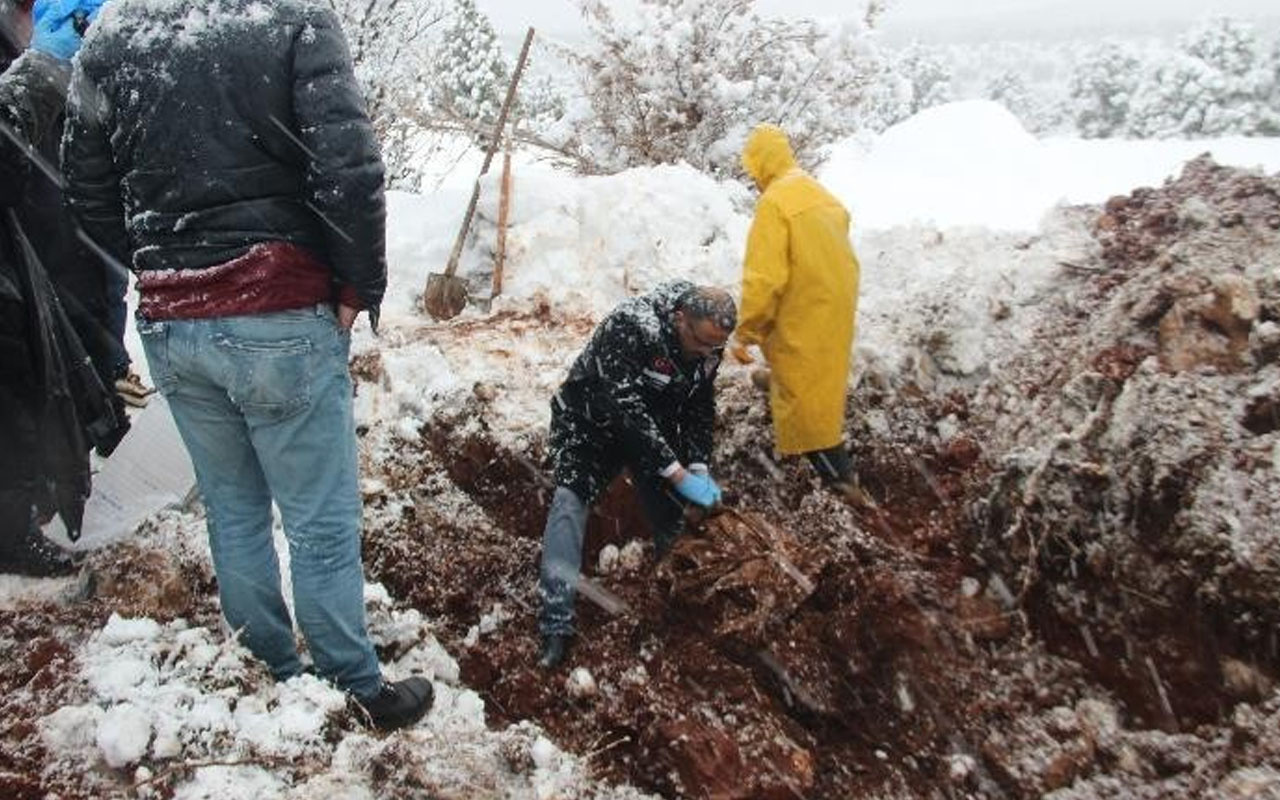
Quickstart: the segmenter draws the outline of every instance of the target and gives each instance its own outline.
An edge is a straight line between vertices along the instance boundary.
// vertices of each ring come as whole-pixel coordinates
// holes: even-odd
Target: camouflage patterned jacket
[[[713,383],[721,360],[717,357],[685,361],[673,323],[674,309],[680,297],[694,285],[678,280],[658,286],[653,292],[626,300],[602,320],[553,400],[553,446],[566,440],[564,429],[618,446],[623,462],[641,474],[657,474],[674,461],[685,463],[707,463],[711,457],[715,411]]]

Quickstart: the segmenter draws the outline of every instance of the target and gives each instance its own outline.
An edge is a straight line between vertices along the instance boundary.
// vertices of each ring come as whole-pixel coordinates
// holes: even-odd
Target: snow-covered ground
[[[53,770],[116,769],[146,788],[153,773],[135,766],[141,758],[189,763],[177,798],[377,797],[374,763],[392,746],[411,752],[420,769],[443,787],[482,786],[482,796],[533,797],[639,796],[631,790],[596,788],[586,762],[563,753],[528,724],[489,732],[481,699],[459,683],[457,666],[431,636],[431,621],[402,609],[376,584],[367,591],[372,631],[402,655],[387,668],[392,677],[418,671],[434,678],[438,699],[431,714],[414,729],[383,738],[342,730],[335,745],[326,719],[343,704],[341,694],[310,677],[275,686],[225,632],[180,621],[114,618],[75,653],[84,697],[38,722]],[[485,382],[522,383],[501,414],[516,437],[545,427],[546,401],[581,336],[570,329],[553,344],[534,337],[501,343],[485,338],[485,314],[545,307],[552,319],[594,319],[625,297],[674,276],[734,288],[751,211],[752,194],[739,184],[719,183],[683,165],[638,169],[614,176],[577,178],[522,156],[515,166],[504,290],[487,311],[473,304],[457,324],[474,325],[475,347],[465,337],[436,336],[415,303],[429,273],[443,270],[473,177],[459,167],[429,196],[390,193],[389,283],[381,338],[359,329],[355,350],[380,353],[386,378],[357,398],[360,422],[411,432],[439,406]],[[1173,142],[1035,140],[997,105],[974,101],[931,109],[867,143],[847,142],[835,147],[819,176],[853,211],[863,276],[858,358],[894,362],[904,358],[912,334],[944,319],[956,342],[950,351],[959,374],[980,370],[992,345],[986,325],[992,303],[1011,303],[1016,336],[1019,303],[1050,286],[1050,267],[1091,244],[1082,237],[1040,227],[1046,213],[1061,203],[1095,203],[1175,174],[1186,159],[1207,151],[1226,164],[1280,171],[1280,139]],[[475,287],[487,285],[494,242],[499,168],[484,178],[478,221],[461,266]],[[167,510],[140,536],[203,552],[203,521],[196,515]],[[69,582],[36,581],[0,576],[0,607],[43,603],[72,588]],[[311,754],[327,767],[301,780],[286,780],[274,766]],[[1026,256],[990,264],[993,243],[1021,242]],[[513,751],[527,755],[527,770],[512,769]],[[86,545],[102,546],[89,531]],[[960,247],[937,248],[943,238]]]

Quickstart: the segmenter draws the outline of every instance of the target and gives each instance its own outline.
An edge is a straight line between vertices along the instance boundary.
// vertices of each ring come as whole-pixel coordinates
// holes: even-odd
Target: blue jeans
[[[154,383],[167,399],[176,424],[191,457],[207,512],[208,534],[224,617],[249,648],[281,680],[301,670],[291,620],[281,592],[280,572],[272,537],[272,500],[279,507],[290,552],[295,612],[318,672],[360,699],[374,695],[381,685],[380,668],[366,629],[360,547],[361,509],[348,361],[350,340],[327,305],[249,316],[150,322],[139,318],[138,328]]]
[[[543,538],[539,585],[541,605],[539,628],[543,635],[574,635],[574,604],[582,561],[582,553],[589,509],[573,490],[557,485],[551,502]],[[665,479],[632,479],[643,511],[654,533],[655,556],[659,558],[668,551],[682,529],[684,505],[669,487]]]

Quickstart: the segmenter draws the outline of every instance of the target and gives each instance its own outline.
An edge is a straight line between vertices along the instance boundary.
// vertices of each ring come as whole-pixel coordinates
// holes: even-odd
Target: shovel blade
[[[423,300],[423,304],[429,314],[436,320],[446,320],[457,316],[466,305],[468,297],[466,282],[454,276],[440,273],[429,274]]]

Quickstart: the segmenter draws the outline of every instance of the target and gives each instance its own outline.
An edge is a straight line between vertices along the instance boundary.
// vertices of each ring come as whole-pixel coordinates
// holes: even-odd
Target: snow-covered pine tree
[[[567,95],[573,88],[571,83],[566,84],[564,76],[545,73],[526,74],[521,81],[517,102],[517,121],[522,128],[527,127],[542,132],[555,125],[566,116],[568,106]],[[536,41],[530,59],[530,73],[537,64],[539,58],[549,55],[545,47],[538,48]]]
[[[953,99],[952,72],[945,62],[944,57],[937,49],[919,43],[914,43],[902,51],[895,61],[896,71],[911,83],[911,98],[907,113],[913,115],[924,109],[949,102]]]
[[[1009,70],[999,73],[989,80],[983,91],[984,97],[999,103],[1017,117],[1028,130],[1035,130],[1035,103],[1022,78],[1018,72]]]
[[[952,100],[952,73],[944,58],[938,50],[919,43],[913,43],[898,52],[882,51],[877,59],[873,53],[869,63],[875,64],[875,72],[860,109],[859,127],[879,132],[929,107]]]
[[[1140,102],[1136,108],[1129,132],[1143,136],[1213,136],[1229,134],[1264,135],[1280,128],[1280,117],[1272,105],[1260,45],[1251,25],[1226,17],[1217,17],[1198,25],[1180,39],[1178,50],[1152,72],[1139,90]]]
[[[480,141],[486,141],[499,114],[508,82],[509,70],[497,36],[488,17],[476,7],[474,0],[452,0],[443,35],[443,44],[433,73],[430,97],[435,111],[467,127]]]
[[[1267,99],[1266,106],[1271,112],[1268,118],[1265,122],[1267,129],[1264,135],[1273,136],[1280,136],[1280,36],[1276,36],[1268,55],[1261,66],[1262,80],[1264,88],[1264,95]]]
[[[717,175],[738,173],[738,150],[750,128],[761,121],[779,124],[789,132],[802,163],[815,164],[821,145],[854,131],[874,73],[876,48],[868,34],[881,4],[864,2],[863,19],[838,30],[825,30],[812,20],[784,21],[757,17],[752,0],[641,0],[638,11],[625,21],[615,19],[606,0],[579,0],[592,42],[586,51],[572,55],[580,80],[581,102],[571,103],[557,130],[558,144],[584,171],[609,172],[637,165],[683,161]]]
[[[1216,17],[1207,20],[1194,27],[1180,41],[1180,47],[1188,55],[1201,60],[1212,69],[1225,75],[1240,77],[1247,75],[1256,65],[1259,59],[1259,44],[1252,26],[1229,17]]]
[[[1274,119],[1275,110],[1269,107],[1269,91],[1262,68],[1264,63],[1262,48],[1252,25],[1227,17],[1218,17],[1207,21],[1191,31],[1183,45],[1188,54],[1203,61],[1214,74],[1213,87],[1216,91],[1205,109],[1201,133],[1209,134],[1240,133],[1247,135],[1263,133],[1268,127],[1268,117]]]
[[[859,129],[878,133],[909,117],[914,103],[913,83],[895,68],[896,63],[890,56],[876,60],[874,73],[860,105]]]
[[[1074,124],[1081,135],[1090,138],[1101,138],[1119,135],[1131,129],[1131,110],[1138,87],[1142,83],[1145,69],[1142,55],[1130,45],[1115,41],[1106,41],[1086,52],[1081,58],[1070,80],[1069,94]]]

